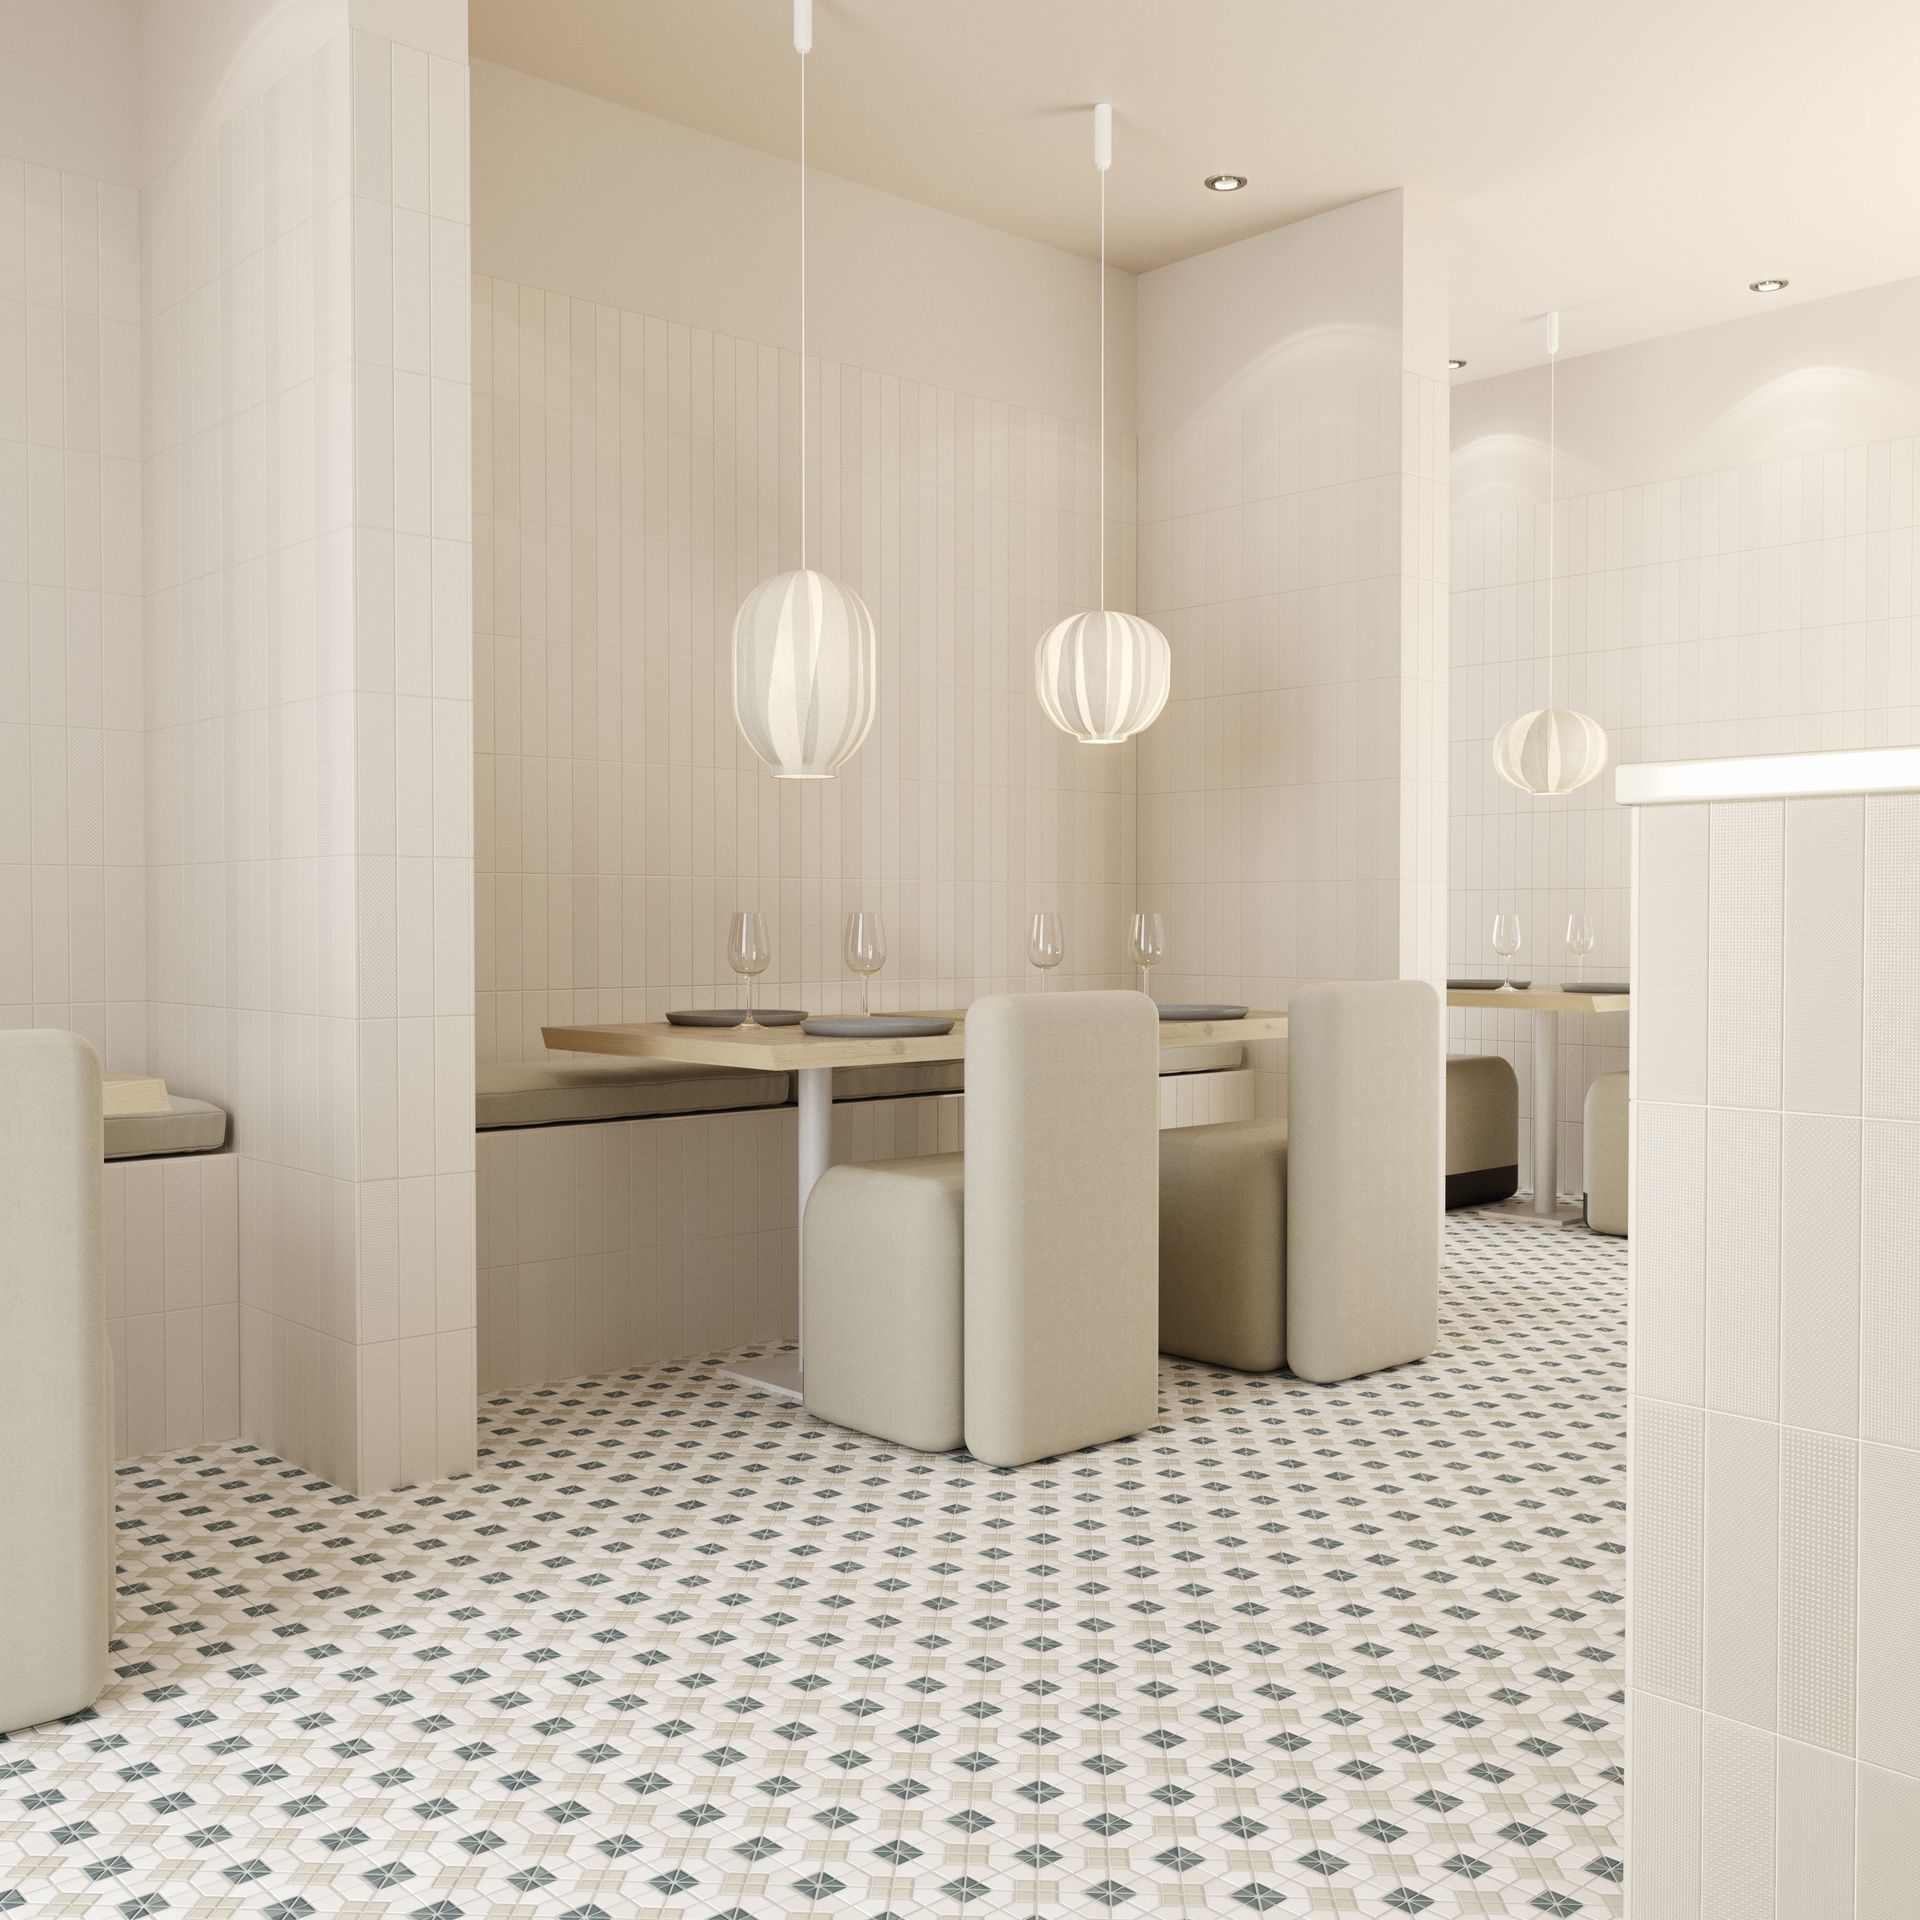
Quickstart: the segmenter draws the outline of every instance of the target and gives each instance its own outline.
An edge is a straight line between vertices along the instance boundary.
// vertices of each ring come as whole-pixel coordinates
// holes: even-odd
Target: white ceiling
[[[1793,282],[1780,304],[1920,274],[1920,117],[1911,95],[1920,64],[1920,7],[1911,0],[1062,0],[819,0],[808,83],[810,160],[824,169],[1066,249],[1092,251],[1091,102],[1115,103],[1109,249],[1116,264],[1143,270],[1402,184],[1434,189],[1454,210],[1454,346],[1476,378],[1540,360],[1545,310],[1563,309],[1563,351],[1575,355],[1754,312],[1748,280],[1777,273]],[[474,54],[774,153],[797,150],[790,0],[471,0]],[[1205,174],[1244,172],[1252,186],[1230,197],[1205,192]]]

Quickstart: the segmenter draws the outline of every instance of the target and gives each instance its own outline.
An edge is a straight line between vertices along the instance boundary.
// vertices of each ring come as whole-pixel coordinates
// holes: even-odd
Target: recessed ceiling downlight
[[[1777,277],[1766,277],[1748,284],[1750,291],[1766,294],[1775,293],[1786,289],[1790,283],[1785,279]]]
[[[1449,357],[1447,364],[1449,371],[1457,371],[1462,370],[1469,364],[1463,357]]]
[[[1247,177],[1228,173],[1221,173],[1206,177],[1204,184],[1208,190],[1219,193],[1231,193],[1245,188],[1248,183]]]

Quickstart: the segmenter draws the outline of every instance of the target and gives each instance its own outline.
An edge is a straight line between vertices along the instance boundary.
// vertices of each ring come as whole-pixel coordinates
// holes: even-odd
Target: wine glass
[[[1027,940],[1027,956],[1031,964],[1042,972],[1042,987],[1045,992],[1051,970],[1061,964],[1064,956],[1064,934],[1061,916],[1057,912],[1041,911],[1032,915]]]
[[[1165,956],[1165,934],[1163,916],[1157,912],[1136,912],[1132,917],[1129,940],[1129,953],[1139,973],[1139,991],[1149,993],[1149,973]]]
[[[1500,913],[1494,917],[1491,938],[1493,948],[1506,964],[1503,990],[1513,990],[1511,961],[1522,945],[1522,929],[1520,917],[1516,914]]]
[[[886,958],[886,939],[882,914],[876,912],[856,911],[848,914],[845,925],[843,951],[847,966],[862,977],[862,1015],[869,1013],[870,978],[884,966]]]
[[[772,949],[764,914],[757,910],[735,911],[730,917],[728,940],[728,959],[730,967],[745,981],[746,1006],[743,1027],[753,1028],[759,1025],[754,1016],[755,988],[757,977],[770,964]]]
[[[1591,917],[1582,911],[1568,915],[1565,937],[1567,949],[1575,963],[1575,980],[1579,981],[1583,976],[1585,961],[1595,947],[1595,931]]]

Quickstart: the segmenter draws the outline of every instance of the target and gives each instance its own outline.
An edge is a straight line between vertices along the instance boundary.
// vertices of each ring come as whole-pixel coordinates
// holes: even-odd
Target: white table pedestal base
[[[801,1068],[795,1072],[798,1112],[797,1192],[800,1254],[798,1259],[797,1286],[804,1327],[804,1226],[807,1203],[814,1183],[831,1163],[832,1067]],[[719,1369],[725,1377],[796,1400],[802,1399],[803,1333],[795,1350],[778,1352]]]

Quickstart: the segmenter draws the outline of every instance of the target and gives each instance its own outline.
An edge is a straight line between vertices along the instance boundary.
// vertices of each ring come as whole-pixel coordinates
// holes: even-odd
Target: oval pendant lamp
[[[1567,794],[1597,778],[1608,759],[1608,738],[1600,723],[1582,711],[1554,707],[1555,622],[1553,597],[1555,564],[1554,483],[1557,424],[1556,373],[1559,344],[1559,313],[1548,316],[1549,390],[1548,472],[1548,705],[1520,715],[1501,729],[1494,742],[1492,756],[1496,772],[1511,785],[1537,795],[1552,797]]]
[[[812,45],[812,0],[794,0],[794,42],[800,69],[800,567],[762,580],[742,601],[733,629],[733,691],[736,720],[748,744],[777,779],[823,779],[835,777],[867,737],[875,714],[878,636],[869,610],[853,587],[807,566],[806,317],[806,57]]]
[[[1094,107],[1094,163],[1099,176],[1099,412],[1097,541],[1100,610],[1070,615],[1047,631],[1035,650],[1035,681],[1038,700],[1054,724],[1086,745],[1117,744],[1149,727],[1162,711],[1170,691],[1171,657],[1167,637],[1147,620],[1106,607],[1106,176],[1112,160],[1111,105],[1102,102]]]

